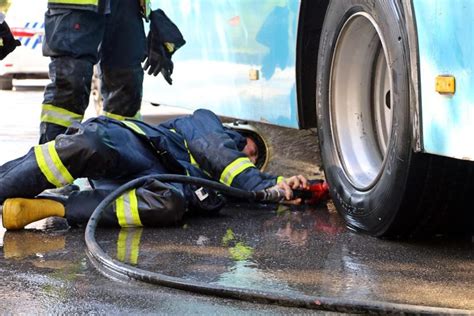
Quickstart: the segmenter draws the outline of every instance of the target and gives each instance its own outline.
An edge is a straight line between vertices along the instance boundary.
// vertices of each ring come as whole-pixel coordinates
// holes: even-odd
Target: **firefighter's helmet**
[[[226,127],[236,131],[242,135],[242,136],[251,138],[257,146],[258,150],[258,157],[255,165],[262,171],[264,171],[269,163],[271,151],[268,143],[263,136],[263,135],[255,126],[251,125],[244,121],[236,121],[229,123],[222,124]]]

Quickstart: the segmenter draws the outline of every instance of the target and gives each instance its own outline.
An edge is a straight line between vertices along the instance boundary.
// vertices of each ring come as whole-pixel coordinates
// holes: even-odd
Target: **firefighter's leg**
[[[43,54],[51,58],[49,73],[52,82],[45,87],[42,110],[40,132],[40,143],[45,143],[54,139],[57,135],[61,134],[74,122],[80,122],[88,105],[93,69],[93,65],[98,62],[98,47],[102,40],[105,27],[105,15],[83,10],[64,9],[58,10],[49,9],[45,16],[45,41],[43,45]]]
[[[87,177],[98,180],[103,179],[115,179],[122,182],[144,175],[154,173],[162,173],[166,170],[158,163],[155,155],[149,146],[128,129],[110,121],[95,119],[83,125],[79,125],[73,135],[66,134],[60,135],[55,140],[42,145],[38,145],[24,157],[8,163],[0,168],[0,203],[8,198],[25,197],[33,197],[48,188],[59,187],[71,183],[78,177]],[[171,187],[149,184],[153,189],[139,189],[125,196],[116,203],[111,222],[126,226],[132,225],[167,225],[180,219],[186,208],[181,190],[176,190]],[[43,216],[51,216],[50,212],[40,212],[44,215],[38,216],[36,205],[20,200],[6,202],[3,211],[4,222],[15,222],[10,226],[17,230],[32,220],[36,220]],[[83,207],[86,203],[79,203],[79,208],[83,209],[86,215],[82,215],[82,219],[88,219],[94,207]],[[78,211],[66,212],[67,217],[69,213],[72,219],[82,213]],[[139,205],[138,210],[144,210],[137,216],[137,203],[142,203],[143,207]],[[74,132],[74,128],[69,128],[67,133]],[[62,214],[54,212],[55,217]],[[14,219],[17,217],[24,217],[24,219]],[[32,209],[30,214],[26,209]]]
[[[31,198],[35,196],[46,189],[55,187],[55,183],[66,184],[73,181],[66,174],[63,176],[64,169],[58,164],[57,168],[52,166],[51,170],[47,168],[48,164],[43,162],[51,158],[48,154],[50,145],[40,145],[30,150],[25,156],[6,163],[0,167],[0,205],[6,198],[15,197]],[[49,157],[38,160],[37,157],[45,157],[44,152]],[[44,173],[43,170],[50,170]],[[48,178],[45,173],[50,177]]]
[[[156,180],[151,180],[137,189],[126,192],[104,211],[100,224],[104,226],[137,227],[145,226],[150,227],[168,226],[179,222],[186,211],[187,205],[182,192],[182,186],[178,184],[165,184]],[[74,192],[67,201],[66,206],[66,218],[71,225],[77,225],[86,224],[96,207],[111,191],[105,190]]]
[[[69,136],[65,134],[58,136],[56,140],[34,147],[24,156],[0,166],[0,203],[9,198],[31,198],[48,189],[61,187],[71,183],[77,178],[91,176],[99,177],[110,168],[115,168],[114,162],[119,162],[119,153],[106,135],[105,127],[97,124],[88,124],[84,126],[79,125],[76,131],[71,128],[67,131],[76,133]]]
[[[111,1],[111,14],[107,16],[104,39],[100,51],[100,77],[102,81],[101,90],[104,101],[104,114],[118,119],[131,118],[140,118],[139,114],[142,98],[143,72],[141,64],[145,56],[146,44],[143,22],[140,14],[139,1],[133,0]]]

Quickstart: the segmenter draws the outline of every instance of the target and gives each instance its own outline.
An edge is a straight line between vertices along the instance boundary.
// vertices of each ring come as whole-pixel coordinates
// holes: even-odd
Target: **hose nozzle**
[[[277,202],[275,203],[281,202],[286,199],[285,198],[285,191],[275,186],[271,187],[264,190],[258,191],[256,193],[256,201],[269,202]]]

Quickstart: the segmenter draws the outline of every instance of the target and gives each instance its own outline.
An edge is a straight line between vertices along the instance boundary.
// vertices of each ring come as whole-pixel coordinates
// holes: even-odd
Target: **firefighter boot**
[[[52,216],[64,217],[65,213],[65,209],[62,203],[49,199],[34,199],[12,198],[5,200],[3,207],[3,226],[8,230],[15,230],[22,229],[27,225],[33,222]]]

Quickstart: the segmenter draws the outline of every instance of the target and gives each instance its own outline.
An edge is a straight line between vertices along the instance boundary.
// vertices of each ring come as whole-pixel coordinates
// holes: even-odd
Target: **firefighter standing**
[[[169,77],[172,71],[171,54],[185,43],[178,30],[177,41],[169,43],[161,42],[163,38],[158,35],[159,31],[155,26],[163,15],[161,10],[150,12],[149,0],[48,0],[48,9],[45,15],[45,40],[43,46],[43,54],[51,58],[49,73],[51,81],[45,88],[41,117],[40,134],[40,144],[54,140],[56,136],[63,133],[74,122],[80,122],[88,105],[94,64],[99,63],[104,115],[121,120],[138,117],[142,98],[143,71],[141,63],[148,55],[146,66],[150,68],[149,74],[156,75],[161,72]],[[143,18],[149,18],[151,22],[147,45],[143,22]]]
[[[168,173],[189,175],[221,182],[226,185],[250,191],[277,188],[285,190],[285,198],[291,201],[291,189],[308,187],[307,179],[299,175],[286,179],[260,172],[252,162],[257,155],[255,145],[237,132],[225,128],[215,114],[207,110],[198,110],[194,114],[154,126],[135,120],[120,121],[105,117],[94,118],[84,123],[73,126],[64,134],[45,144],[36,146],[26,155],[0,167],[0,203],[4,202],[3,207],[3,224],[6,229],[21,229],[28,223],[50,216],[65,216],[70,223],[86,223],[97,205],[113,190],[122,184],[141,176]],[[101,224],[116,225],[123,227],[168,225],[179,220],[188,207],[211,212],[219,210],[224,204],[222,198],[210,190],[203,192],[194,186],[175,183],[165,184],[155,180],[151,180],[140,188],[126,192],[105,213]],[[66,200],[61,202],[48,199],[33,198],[45,189],[63,186],[73,182],[77,177],[88,177],[94,184],[95,190],[74,192]]]

